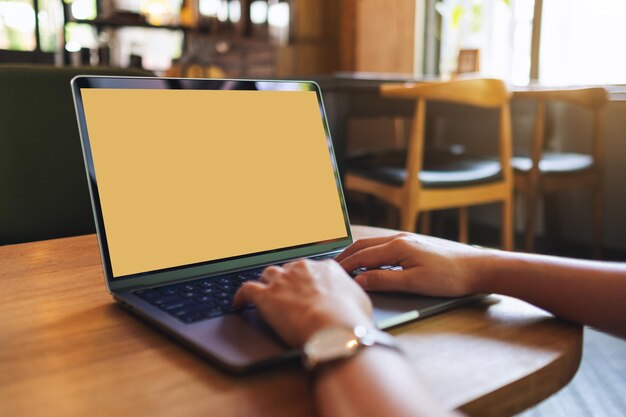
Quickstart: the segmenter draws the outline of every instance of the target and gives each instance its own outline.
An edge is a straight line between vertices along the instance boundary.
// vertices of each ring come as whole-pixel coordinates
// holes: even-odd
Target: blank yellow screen
[[[115,277],[346,237],[347,232],[315,91],[240,91],[81,89],[83,103],[113,273]]]

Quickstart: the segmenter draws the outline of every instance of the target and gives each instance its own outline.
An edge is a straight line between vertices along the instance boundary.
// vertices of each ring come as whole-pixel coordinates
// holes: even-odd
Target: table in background
[[[337,162],[341,175],[344,171],[349,133],[349,124],[351,119],[384,118],[404,118],[411,119],[414,115],[415,101],[380,96],[380,84],[410,82],[423,83],[441,81],[439,77],[426,77],[416,78],[408,74],[355,73],[345,72],[322,77],[313,78],[321,88]],[[549,87],[532,85],[511,87],[513,99],[520,93],[522,95],[534,90],[553,89]],[[449,111],[449,106],[432,105],[435,109],[435,113],[441,112],[445,113]],[[474,110],[470,108],[464,108],[463,113],[473,114]]]
[[[401,117],[413,117],[415,103],[411,100],[400,100],[381,96],[379,92],[380,84],[388,82],[395,82],[416,81],[408,75],[379,74],[361,73],[338,73],[331,76],[315,78],[321,89],[339,171],[343,176],[349,131],[348,127],[350,119],[356,118]]]
[[[117,306],[105,290],[96,236],[77,237],[0,247],[0,415],[15,416],[177,416],[310,416],[314,414],[307,375],[297,366],[280,367],[241,377],[233,377],[222,373],[196,355]],[[459,408],[473,416],[506,416],[536,404],[565,385],[576,372],[580,359],[582,343],[581,327],[552,317],[543,311],[512,298],[493,296],[485,300],[440,315],[399,327],[393,331],[407,352],[410,363],[433,394],[449,408]],[[395,231],[354,226],[355,237],[391,234]]]

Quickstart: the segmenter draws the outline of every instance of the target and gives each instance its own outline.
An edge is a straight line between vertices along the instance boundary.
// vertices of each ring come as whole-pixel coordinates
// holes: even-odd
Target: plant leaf
[[[457,29],[458,28],[462,17],[463,17],[464,11],[464,7],[460,5],[458,5],[454,7],[452,14],[452,20],[451,20],[453,29]]]

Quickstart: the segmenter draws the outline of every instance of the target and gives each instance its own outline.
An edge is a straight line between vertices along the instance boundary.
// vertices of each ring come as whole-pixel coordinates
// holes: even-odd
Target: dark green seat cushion
[[[126,75],[145,76],[153,74],[141,70],[109,68],[58,68],[50,66],[22,65],[0,65],[0,244],[8,244],[93,233],[95,229],[70,85],[70,80],[77,75]]]
[[[491,158],[472,157],[465,155],[460,155],[445,151],[427,151],[424,156],[424,165],[422,171],[418,174],[423,188],[450,188],[492,182],[502,178],[502,170],[499,162]],[[350,158],[348,162],[348,172],[366,178],[397,186],[401,186],[406,180],[406,172],[405,168],[406,156],[405,152],[386,152]]]

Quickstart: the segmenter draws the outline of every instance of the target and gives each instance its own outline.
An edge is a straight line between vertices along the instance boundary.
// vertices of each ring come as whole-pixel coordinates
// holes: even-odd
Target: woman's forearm
[[[626,265],[617,263],[586,261],[547,256],[495,251],[484,256],[475,268],[476,280],[476,291],[498,293],[519,298],[545,309],[560,317],[591,326],[626,337]]]
[[[364,350],[352,358],[338,363],[325,365],[314,377],[314,392],[319,414],[328,417],[376,417],[380,416],[409,417],[447,417],[458,416],[458,414],[444,410],[442,406],[434,401],[417,380],[405,358],[395,351],[382,347],[375,346]]]

